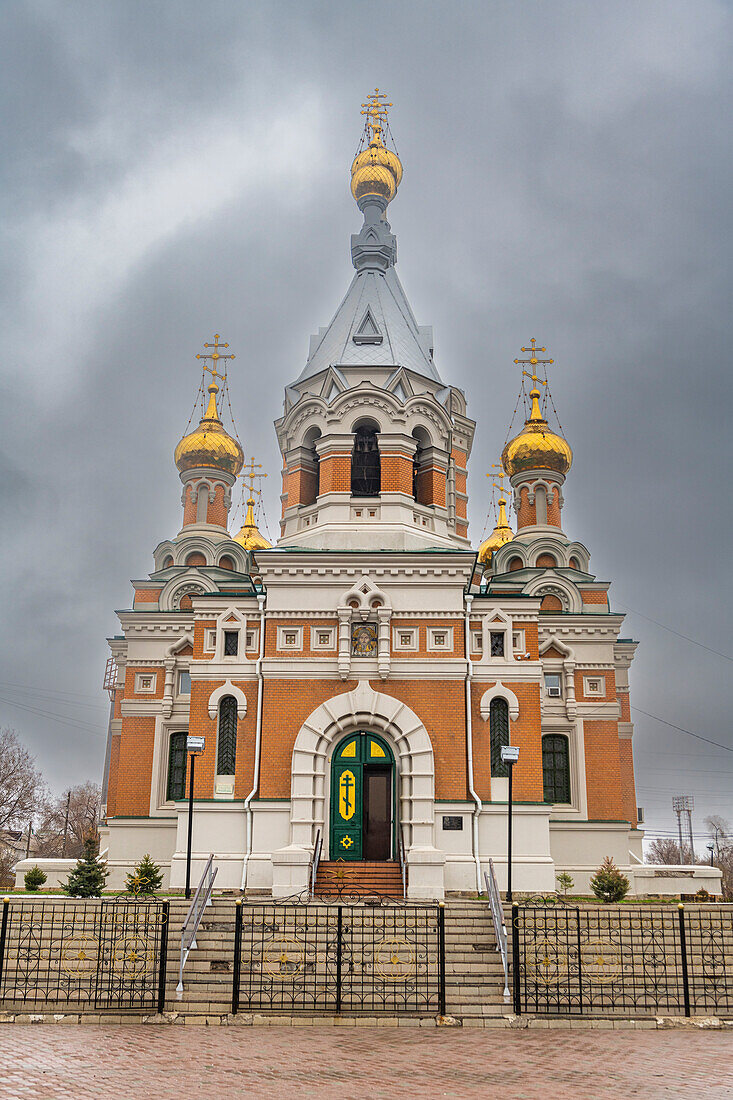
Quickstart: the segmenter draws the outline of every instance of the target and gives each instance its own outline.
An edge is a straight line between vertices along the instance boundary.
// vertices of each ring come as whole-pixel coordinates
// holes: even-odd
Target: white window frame
[[[483,654],[483,633],[481,629],[474,629],[470,631],[470,642],[471,652]]]
[[[592,674],[583,676],[583,693],[585,697],[601,698],[605,698],[606,694],[606,690],[605,675]],[[590,683],[596,681],[599,683],[599,688],[597,691],[590,688]]]
[[[429,627],[427,633],[427,650],[431,652],[452,652],[454,648],[453,627]],[[438,644],[435,639],[436,635],[445,635],[446,640],[445,644]]]
[[[494,621],[488,624],[488,657],[490,661],[499,662],[505,662],[509,660],[513,652],[510,647],[511,635],[510,628]],[[491,651],[491,634],[503,634],[504,640],[504,653],[501,655],[493,655]]]
[[[526,651],[526,637],[524,629],[512,629],[512,647],[514,653],[519,653],[523,656]]]
[[[249,626],[244,629],[245,643],[245,652],[250,653],[259,651],[259,627]]]
[[[413,652],[418,650],[418,627],[393,627],[393,650],[396,652]],[[409,635],[410,639],[409,643],[403,645],[402,638],[403,634],[405,636]]]
[[[302,651],[303,647],[303,626],[278,626],[277,643],[278,650],[291,652]],[[291,643],[286,641],[286,634],[295,634],[295,641]]]
[[[135,674],[135,694],[155,694],[157,687],[158,672],[155,671],[151,672],[140,672]],[[150,686],[143,686],[143,680],[150,679],[151,682]]]
[[[203,648],[204,652],[215,652],[216,648],[217,632],[216,628],[204,628],[204,643]]]
[[[321,627],[311,627],[311,632],[310,647],[312,651],[336,651],[336,630],[335,626]],[[322,641],[319,635],[327,635],[327,641]]]
[[[176,692],[177,696],[190,697],[191,693],[190,689],[186,692],[181,691],[180,686],[180,679],[182,674],[187,674],[189,677],[189,684],[191,683],[190,678],[190,668],[178,668],[176,676]]]
[[[543,673],[543,690],[545,698],[554,699],[563,699],[563,676],[561,671],[548,670]],[[549,686],[546,679],[550,676],[557,677],[558,683],[558,694],[551,694],[549,690]]]
[[[221,656],[222,660],[230,662],[235,662],[240,660],[243,651],[242,646],[242,623],[230,623],[222,623],[221,632]],[[229,655],[225,654],[225,637],[226,633],[236,633],[238,637],[237,653],[233,655]]]

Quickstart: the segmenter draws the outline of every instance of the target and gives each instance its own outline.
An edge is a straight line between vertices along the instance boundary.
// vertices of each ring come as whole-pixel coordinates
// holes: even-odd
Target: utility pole
[[[67,800],[65,820],[64,837],[62,851],[62,858],[66,858],[66,853],[68,829],[69,824],[70,802],[71,790],[69,789],[67,796]]]
[[[693,796],[685,795],[673,796],[672,802],[673,809],[677,816],[680,856],[680,862],[685,863],[683,843],[682,822],[682,812],[688,814],[688,825],[689,829],[691,862],[694,862],[694,853],[691,812],[694,807],[694,800]]]
[[[30,852],[30,847],[32,831],[32,821],[29,821],[28,826],[28,831],[25,858],[28,859]]]

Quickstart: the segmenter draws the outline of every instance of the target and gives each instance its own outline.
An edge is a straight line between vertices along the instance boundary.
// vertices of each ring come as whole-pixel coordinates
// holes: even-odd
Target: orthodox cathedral
[[[274,424],[282,456],[282,513],[276,546],[260,535],[255,518],[255,463],[244,478],[244,453],[233,425],[224,425],[229,355],[218,337],[204,347],[201,421],[179,441],[174,456],[182,484],[182,529],[156,547],[152,574],[134,582],[132,608],[118,612],[121,634],[109,639],[112,707],[105,774],[106,822],[101,832],[114,887],[146,851],[164,867],[166,886],[182,887],[186,871],[189,777],[188,735],[204,739],[194,767],[193,882],[214,852],[218,887],[286,898],[308,888],[315,858],[356,890],[361,886],[427,900],[480,888],[491,857],[503,888],[507,870],[508,774],[500,749],[510,743],[520,750],[513,772],[513,886],[520,891],[552,891],[559,871],[568,871],[581,890],[606,855],[631,877],[642,856],[635,793],[628,673],[637,643],[619,636],[624,618],[610,609],[607,583],[591,574],[589,550],[563,530],[564,490],[573,452],[558,428],[550,427],[545,351],[532,340],[521,363],[526,423],[504,446],[497,482],[510,481],[513,530],[501,487],[496,528],[478,549],[471,545],[467,520],[467,465],[475,429],[463,392],[440,377],[430,328],[417,324],[396,271],[396,240],[386,216],[404,171],[389,134],[385,98],[376,92],[365,105],[366,128],[351,170],[351,190],[364,222],[351,240],[352,280],[330,323],[311,337],[308,357],[298,377],[285,387],[283,414]],[[228,516],[238,479],[250,483],[245,524],[231,535]]]

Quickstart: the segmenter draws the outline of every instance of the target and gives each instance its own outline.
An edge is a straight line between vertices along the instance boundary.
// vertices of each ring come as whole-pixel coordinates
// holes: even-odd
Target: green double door
[[[331,860],[390,860],[393,853],[394,814],[394,760],[389,746],[378,736],[365,732],[359,732],[344,739],[337,748],[332,759],[331,775],[330,856]]]

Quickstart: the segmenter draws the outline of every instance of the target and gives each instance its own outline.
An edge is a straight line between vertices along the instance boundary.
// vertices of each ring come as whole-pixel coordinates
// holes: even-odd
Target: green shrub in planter
[[[629,879],[621,873],[611,857],[606,857],[597,872],[590,880],[591,887],[596,897],[605,902],[618,902],[626,896],[630,887]]]
[[[30,891],[38,890],[47,880],[47,876],[45,872],[36,865],[27,871],[24,876],[24,880],[25,888]]]

